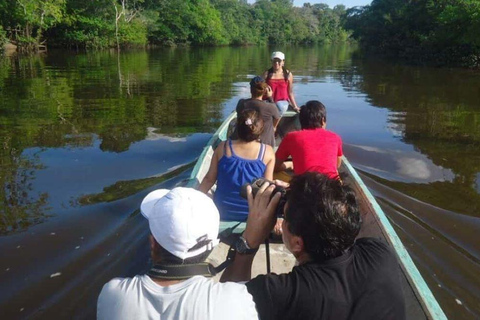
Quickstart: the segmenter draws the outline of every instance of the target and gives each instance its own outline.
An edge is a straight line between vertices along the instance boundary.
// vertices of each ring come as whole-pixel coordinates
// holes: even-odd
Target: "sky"
[[[311,4],[319,3],[323,3],[328,4],[330,8],[332,8],[336,5],[341,4],[345,5],[346,8],[348,8],[356,6],[362,6],[367,5],[371,3],[371,0],[312,0],[308,1],[302,0],[294,0],[294,5],[300,7],[306,2],[308,2]]]
[[[336,5],[341,4],[345,5],[346,8],[348,8],[356,6],[363,6],[371,3],[372,0],[309,0],[294,0],[294,5],[300,7],[306,2],[309,2],[310,4],[323,3],[328,4],[330,8],[332,8]],[[249,3],[253,3],[256,1],[254,0],[248,0]]]

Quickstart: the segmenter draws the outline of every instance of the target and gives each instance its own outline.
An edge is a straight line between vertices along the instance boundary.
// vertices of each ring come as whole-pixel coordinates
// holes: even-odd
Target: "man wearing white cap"
[[[244,284],[230,283],[216,283],[205,277],[211,275],[212,266],[204,262],[213,248],[218,243],[219,215],[217,208],[209,197],[199,191],[188,188],[175,188],[170,191],[164,189],[156,190],[147,195],[141,205],[141,212],[148,220],[151,233],[149,237],[152,261],[154,265],[147,275],[138,275],[132,278],[116,278],[105,284],[98,299],[97,310],[97,319],[258,319],[254,303]]]

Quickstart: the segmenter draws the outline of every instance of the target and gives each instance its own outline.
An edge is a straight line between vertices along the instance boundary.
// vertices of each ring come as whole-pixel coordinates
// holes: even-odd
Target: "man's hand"
[[[261,187],[253,198],[251,186],[247,186],[247,196],[249,207],[249,213],[247,221],[247,225],[243,235],[248,245],[252,248],[258,248],[263,241],[265,240],[272,229],[276,220],[274,214],[281,196],[279,192],[270,201],[270,197],[276,185],[265,182]],[[251,270],[253,261],[255,254],[249,254],[243,255],[237,253],[232,264],[227,267],[223,273],[220,280],[221,282],[232,281],[238,282],[243,281],[247,281],[251,279]]]
[[[281,197],[280,192],[277,192],[270,201],[271,195],[276,185],[265,182],[258,191],[255,196],[255,198],[253,197],[252,190],[250,186],[247,187],[247,196],[249,207],[249,213],[246,228],[243,235],[248,244],[252,248],[258,248],[268,236],[274,226],[276,221],[275,216],[275,211]]]

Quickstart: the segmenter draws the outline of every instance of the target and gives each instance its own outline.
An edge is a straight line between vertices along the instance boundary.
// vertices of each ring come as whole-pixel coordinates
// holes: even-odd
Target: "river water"
[[[361,58],[353,46],[314,47],[178,48],[147,51],[84,53],[53,51],[41,56],[0,58],[0,292],[0,313],[7,318],[94,318],[96,297],[103,284],[114,276],[129,276],[145,271],[148,265],[147,225],[137,210],[142,199],[152,189],[173,187],[187,178],[197,157],[215,129],[235,107],[238,99],[249,96],[248,80],[269,67],[269,53],[276,48],[286,52],[286,65],[294,74],[296,100],[300,105],[311,99],[321,100],[328,109],[327,127],[342,136],[345,155],[363,176],[392,223],[447,316],[452,319],[480,319],[480,73],[470,70],[412,67]]]

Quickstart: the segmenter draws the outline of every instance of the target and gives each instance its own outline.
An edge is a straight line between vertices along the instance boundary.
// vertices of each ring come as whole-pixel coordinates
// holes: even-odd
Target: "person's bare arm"
[[[293,162],[291,161],[287,161],[281,160],[277,157],[275,161],[274,173],[275,172],[279,172],[289,170],[293,170],[294,168]]]
[[[275,132],[280,121],[280,118],[276,119],[274,118],[272,121],[274,130]]]
[[[293,89],[293,74],[290,72],[288,79],[289,84],[288,87],[288,93],[290,102],[296,112],[300,111],[300,109],[297,104],[294,96]]]
[[[342,161],[342,157],[337,157],[337,168],[340,168]]]
[[[267,146],[265,156],[266,169],[265,171],[264,178],[268,180],[273,180],[273,175],[275,163],[275,155],[272,147],[268,145]]]
[[[263,242],[271,231],[275,223],[275,210],[280,199],[280,193],[276,193],[270,202],[271,193],[275,188],[274,184],[265,183],[259,190],[253,199],[251,186],[247,187],[247,193],[249,208],[249,213],[245,230],[243,236],[251,248],[258,248]],[[234,261],[226,268],[220,280],[221,282],[232,281],[238,282],[243,281],[247,281],[251,279],[251,270],[252,264],[255,254],[240,254],[236,253]]]
[[[224,149],[224,144],[227,142],[223,142],[219,144],[212,157],[209,169],[206,175],[202,181],[198,188],[198,190],[206,194],[208,194],[208,192],[212,187],[215,183],[217,179],[218,165],[219,157],[223,151]]]
[[[277,157],[276,157],[274,169],[274,173],[275,172],[285,171],[286,170],[286,166],[283,160],[282,160]]]

